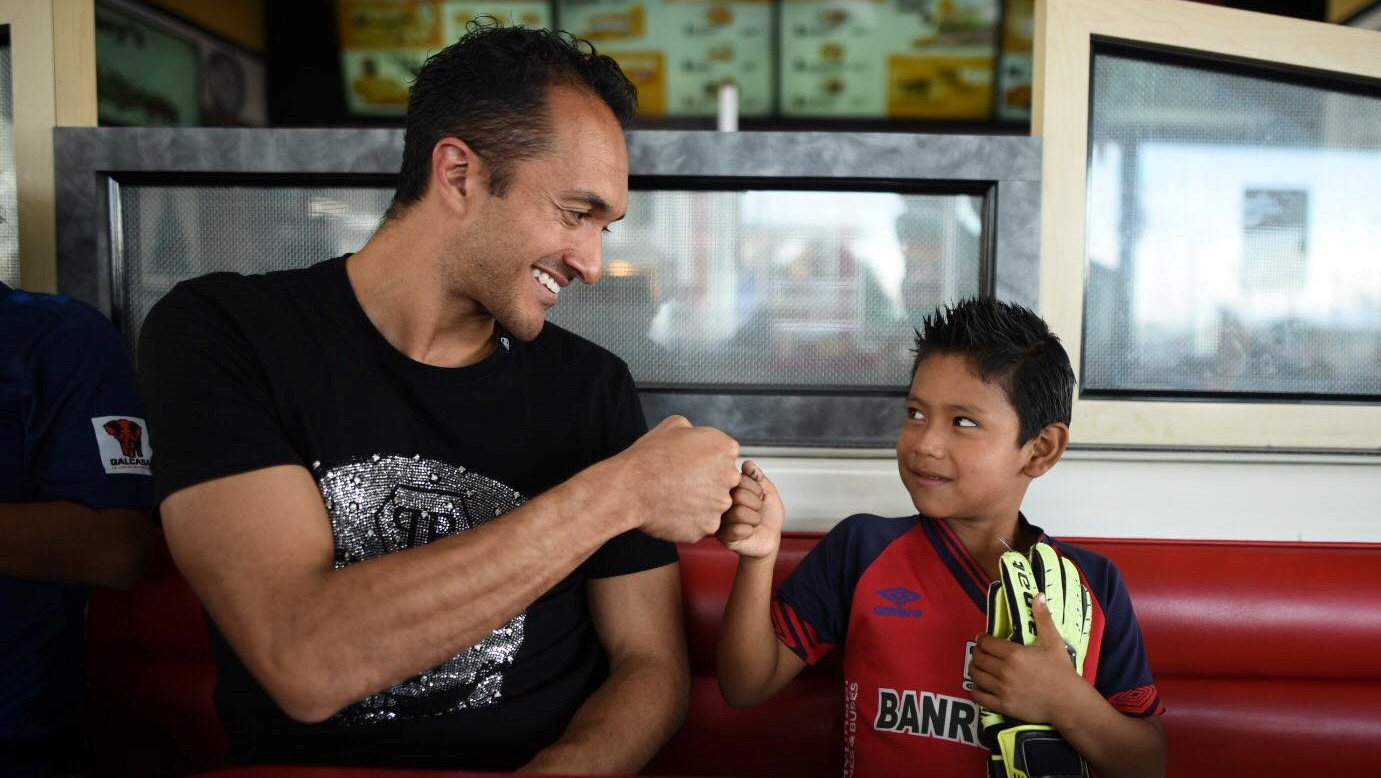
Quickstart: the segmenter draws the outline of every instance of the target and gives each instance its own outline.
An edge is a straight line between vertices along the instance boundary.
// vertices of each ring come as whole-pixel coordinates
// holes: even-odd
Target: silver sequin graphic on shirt
[[[525,503],[524,495],[501,483],[453,465],[414,457],[376,456],[315,473],[331,521],[335,544],[335,565],[338,569],[366,559],[428,543],[438,538],[477,527]],[[505,667],[511,666],[523,641],[526,612],[521,612],[477,644],[440,665],[344,709],[334,717],[343,723],[367,723],[435,715],[493,704],[502,694]]]

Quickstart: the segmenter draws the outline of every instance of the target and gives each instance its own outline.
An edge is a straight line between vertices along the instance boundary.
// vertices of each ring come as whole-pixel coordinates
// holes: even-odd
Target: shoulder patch
[[[147,427],[144,419],[130,416],[104,416],[91,418],[103,469],[108,474],[124,474],[151,475],[150,462],[152,454],[151,442],[147,432]]]

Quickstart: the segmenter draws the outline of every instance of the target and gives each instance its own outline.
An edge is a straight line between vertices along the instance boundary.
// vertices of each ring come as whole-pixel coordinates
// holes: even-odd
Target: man
[[[401,180],[383,226],[358,253],[300,270],[254,277],[220,274],[180,284],[149,313],[141,339],[141,366],[160,443],[155,478],[169,548],[209,613],[220,673],[216,700],[237,761],[372,764],[568,773],[634,773],[653,755],[683,717],[688,682],[674,541],[693,541],[715,531],[738,482],[737,443],[723,434],[673,417],[647,432],[627,366],[611,354],[543,320],[568,283],[599,280],[602,232],[625,214],[628,162],[621,127],[634,115],[635,91],[615,64],[564,33],[479,26],[421,68],[410,95]]]
[[[59,775],[80,769],[84,753],[81,661],[87,589],[91,584],[124,588],[134,584],[146,562],[152,525],[146,513],[152,497],[149,469],[150,438],[143,433],[143,410],[131,364],[115,329],[95,309],[65,297],[23,292],[0,284],[0,493],[0,777]]]

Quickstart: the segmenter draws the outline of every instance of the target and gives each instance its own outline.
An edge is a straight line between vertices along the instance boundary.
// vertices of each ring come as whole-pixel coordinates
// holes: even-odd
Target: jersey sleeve
[[[74,301],[72,311],[35,346],[31,377],[32,404],[26,419],[26,435],[38,442],[33,469],[35,489],[40,500],[70,500],[98,510],[121,507],[148,509],[153,498],[148,459],[152,441],[145,428],[144,407],[128,352],[114,327],[94,310]]]
[[[610,539],[585,562],[581,569],[588,578],[600,578],[628,574],[676,563],[679,558],[675,544],[654,538],[639,530],[632,530]],[[616,377],[610,399],[611,410],[606,428],[607,436],[600,452],[589,464],[615,455],[623,451],[648,430],[633,380],[624,363],[616,360]]]
[[[854,560],[856,535],[861,521],[860,517],[851,517],[833,527],[802,560],[798,566],[780,586],[771,602],[771,616],[775,633],[780,641],[809,664],[814,664],[845,640],[854,588],[861,573],[860,565]]]
[[[157,303],[145,319],[139,343],[140,376],[150,411],[150,425],[160,444],[153,463],[156,498],[160,501],[181,489],[209,480],[281,464],[302,464],[303,458],[290,443],[278,419],[264,366],[241,328],[221,301],[183,282]]]
[[[1075,558],[1081,568],[1103,614],[1099,656],[1094,685],[1113,707],[1128,716],[1147,717],[1163,714],[1165,709],[1152,675],[1142,636],[1129,593],[1115,565],[1108,559],[1081,549]]]

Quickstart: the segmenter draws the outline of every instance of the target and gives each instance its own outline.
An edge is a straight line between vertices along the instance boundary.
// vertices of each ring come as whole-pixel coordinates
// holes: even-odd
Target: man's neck
[[[405,217],[381,228],[360,251],[347,260],[346,270],[352,288],[369,321],[396,350],[414,361],[438,367],[462,367],[478,363],[491,354],[497,342],[497,328],[493,317],[471,301],[458,299],[436,278],[435,269],[441,246],[436,232],[414,228],[417,219]]]

